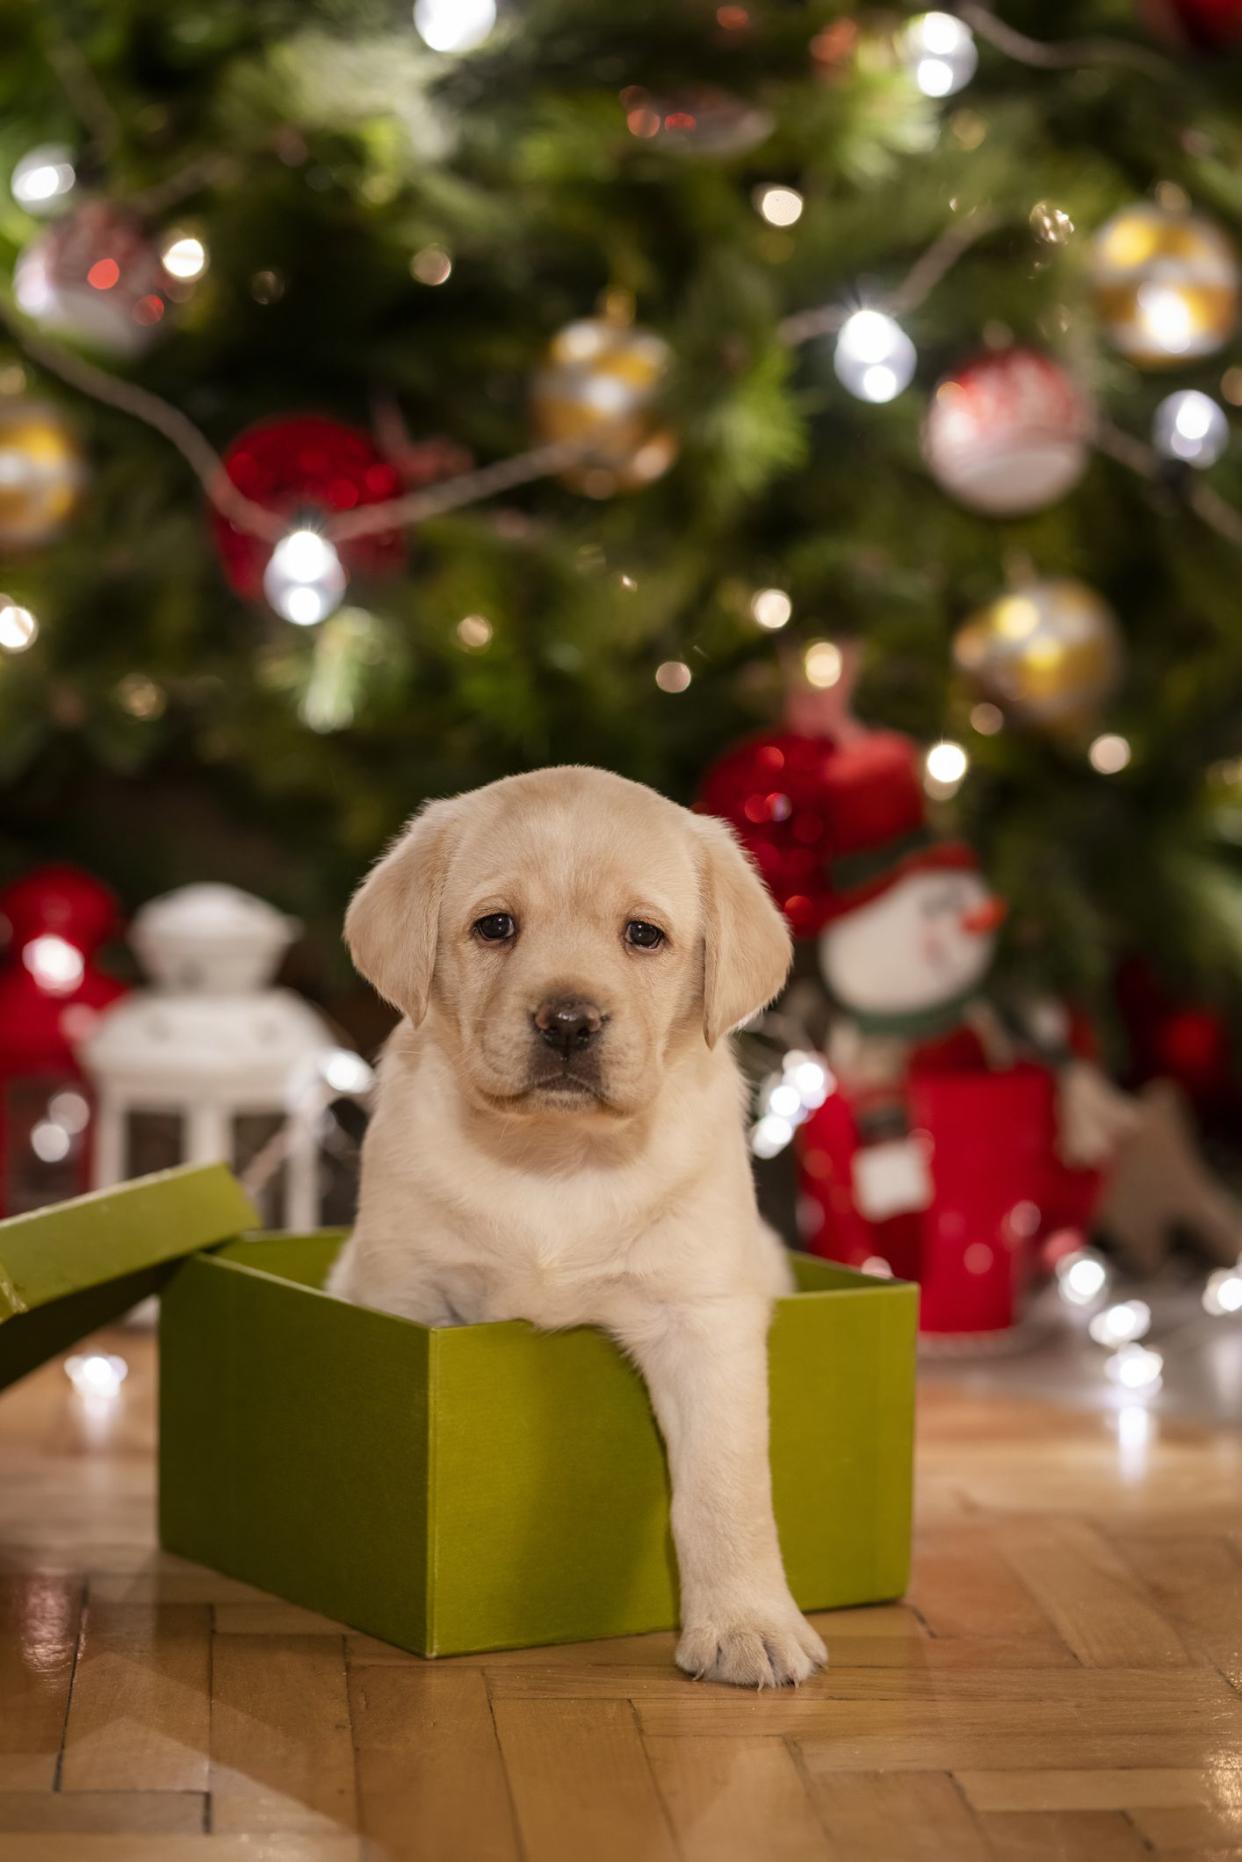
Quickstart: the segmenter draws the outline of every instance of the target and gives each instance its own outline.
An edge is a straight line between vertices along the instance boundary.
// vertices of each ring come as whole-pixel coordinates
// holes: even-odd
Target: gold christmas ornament
[[[981,695],[997,702],[1019,720],[1048,729],[1072,729],[1089,722],[1118,685],[1123,666],[1121,634],[1113,612],[1095,591],[1074,579],[1051,579],[1034,582],[1000,596],[968,619],[956,634],[953,648],[955,663]]]
[[[1232,242],[1217,225],[1205,217],[1149,203],[1136,203],[1115,213],[1096,234],[1092,247],[1093,282],[1097,312],[1112,344],[1133,363],[1150,368],[1167,367],[1216,352],[1230,339],[1239,315],[1239,259]]]
[[[582,441],[588,448],[581,462],[562,474],[563,482],[593,498],[607,498],[617,492],[639,489],[659,478],[674,461],[679,447],[675,435],[659,422],[654,407],[673,359],[669,346],[656,334],[608,315],[574,321],[556,333],[532,388],[532,420],[541,441]]]
[[[85,475],[83,459],[67,423],[54,407],[19,397],[0,400],[0,546],[19,548],[40,545],[57,535],[75,506]]]

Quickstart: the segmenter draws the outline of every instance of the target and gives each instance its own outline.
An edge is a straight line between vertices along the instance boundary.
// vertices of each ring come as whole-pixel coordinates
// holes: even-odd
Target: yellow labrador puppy
[[[783,1252],[758,1215],[743,1130],[741,1081],[725,1036],[778,992],[789,964],[785,923],[727,828],[601,769],[562,766],[519,776],[425,807],[365,880],[349,908],[345,933],[357,967],[405,1017],[388,1042],[365,1148],[358,1222],[332,1272],[331,1292],[432,1325],[524,1318],[543,1329],[595,1324],[612,1334],[642,1369],[668,1450],[683,1619],[677,1661],[689,1673],[753,1687],[801,1681],[827,1658],[822,1642],[795,1605],[785,1580],[772,1509],[768,1455],[766,1340],[772,1299],[789,1285]]]

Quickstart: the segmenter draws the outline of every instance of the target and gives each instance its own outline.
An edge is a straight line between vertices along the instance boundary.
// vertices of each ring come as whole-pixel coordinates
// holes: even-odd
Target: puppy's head
[[[712,1045],[776,994],[789,967],[789,934],[757,876],[723,823],[689,813],[642,786],[593,768],[558,768],[512,778],[424,809],[366,878],[348,910],[345,933],[356,965],[381,994],[445,1045],[472,1100],[518,1113],[632,1116],[650,1102],[671,1059],[689,1043]]]

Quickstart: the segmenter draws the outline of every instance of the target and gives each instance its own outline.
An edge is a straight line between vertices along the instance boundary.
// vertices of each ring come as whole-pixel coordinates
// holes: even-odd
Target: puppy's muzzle
[[[603,1025],[603,1014],[595,1003],[579,998],[556,997],[547,999],[534,1014],[534,1023],[539,1039],[567,1062],[585,1054],[596,1040]]]

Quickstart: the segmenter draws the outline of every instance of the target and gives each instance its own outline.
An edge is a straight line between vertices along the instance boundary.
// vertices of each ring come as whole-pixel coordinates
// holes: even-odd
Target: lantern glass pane
[[[91,1106],[80,1080],[50,1076],[34,1076],[12,1080],[3,1087],[4,1101],[0,1121],[0,1215],[16,1215],[82,1194],[87,1188]]]
[[[284,1115],[273,1112],[247,1112],[235,1116],[232,1121],[232,1167],[238,1176],[245,1179],[264,1226],[281,1227],[285,1225],[285,1189],[286,1167],[282,1138],[286,1125]],[[254,1177],[246,1177],[253,1167]]]
[[[127,1117],[123,1175],[127,1178],[145,1175],[180,1165],[185,1159],[184,1120],[179,1112],[164,1110],[132,1110]]]

